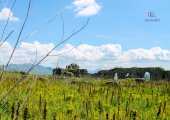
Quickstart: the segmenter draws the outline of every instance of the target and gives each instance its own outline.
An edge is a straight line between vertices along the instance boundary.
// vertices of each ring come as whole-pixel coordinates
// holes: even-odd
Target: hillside
[[[44,66],[39,65],[29,73],[32,73],[30,74],[44,75],[52,75],[52,70],[54,69],[50,67],[46,67]],[[20,71],[18,72],[22,71],[26,72],[31,66],[33,64],[10,64],[7,69],[7,71]],[[2,65],[1,66],[2,68]]]

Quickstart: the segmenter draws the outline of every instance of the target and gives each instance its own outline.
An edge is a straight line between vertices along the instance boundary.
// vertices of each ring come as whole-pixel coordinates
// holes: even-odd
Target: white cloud
[[[74,9],[74,11],[75,11],[77,16],[91,16],[96,14],[101,10],[101,6],[94,0],[74,0],[71,5],[71,7],[68,7]]]
[[[9,18],[10,21],[19,21],[19,18],[14,16],[13,12],[9,9],[11,8],[3,8],[0,12],[0,20],[7,20]]]
[[[119,44],[109,45],[111,44],[104,45],[97,47],[91,45],[84,44],[80,45],[76,48],[75,48],[67,54],[62,56],[68,57],[75,60],[86,61],[95,61],[103,59],[108,59],[106,58],[110,59],[110,58],[114,59],[120,56],[118,55],[121,55],[121,46]],[[69,44],[67,44],[63,49],[62,51],[67,51],[72,48],[73,48],[73,46]]]
[[[36,50],[38,54],[38,55],[42,55],[42,56],[46,54],[47,54],[47,52],[51,50],[54,46],[55,45],[51,43],[47,44],[41,44],[40,42],[36,41],[32,42],[34,43],[27,43],[23,42],[20,46],[20,49],[26,53],[27,54],[33,54],[34,52],[34,55]]]
[[[30,43],[22,42],[20,46],[17,48],[11,61],[11,63],[21,64],[28,63],[33,63],[36,55],[36,51],[37,53],[37,61],[39,60],[47,54],[47,52],[49,52],[54,46],[55,45],[51,43],[47,44],[42,44],[37,41],[32,42],[34,43]],[[2,64],[6,64],[7,60],[8,60],[13,48],[8,42],[5,42],[0,48],[0,63]]]
[[[170,50],[164,50],[159,47],[155,47],[150,49],[149,50],[140,48],[138,49],[133,49],[123,52],[125,53],[121,56],[122,58],[123,59],[130,60],[128,59],[133,60],[143,60],[141,59],[148,60],[170,60]]]
[[[142,67],[149,66],[158,66],[163,67],[167,69],[170,69],[170,62],[169,64],[170,58],[170,50],[166,50],[159,47],[155,47],[148,49],[138,48],[140,49],[132,49],[125,51],[123,51],[120,44],[109,44],[98,46],[94,46],[86,44],[82,44],[75,48],[74,47],[74,46],[70,44],[66,44],[63,48],[59,50],[55,50],[52,54],[59,54],[68,51],[71,49],[73,49],[69,52],[59,57],[59,63],[60,67],[64,67],[69,64],[71,63],[75,63],[79,64],[82,68],[86,68],[91,69],[98,68],[109,69],[120,66],[121,67],[131,67],[138,66]],[[17,48],[13,58],[12,59],[11,63],[21,64],[28,63],[33,63],[36,55],[36,49],[37,51],[37,61],[41,59],[43,57],[54,47],[54,43],[43,44],[37,41],[32,42],[34,43],[27,43],[25,42],[21,43],[19,47]],[[13,48],[8,42],[5,42],[0,48],[0,62],[1,64],[5,64],[9,58]],[[51,56],[46,59],[41,64],[45,66],[47,66],[56,67],[57,65],[58,57]]]

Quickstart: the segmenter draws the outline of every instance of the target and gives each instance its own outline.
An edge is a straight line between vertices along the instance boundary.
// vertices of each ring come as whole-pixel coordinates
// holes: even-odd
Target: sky
[[[170,70],[170,11],[170,0],[127,0],[129,1],[121,0],[49,0],[32,0],[31,4],[31,8],[28,19],[21,35],[19,44],[10,63],[20,64],[33,63],[35,60],[38,61],[50,51],[54,47],[62,41],[63,31],[63,21],[61,15],[63,16],[64,22],[64,39],[66,39],[77,30],[83,26],[89,18],[88,26],[70,39],[59,46],[51,53],[49,57],[42,62],[41,65],[53,67],[59,66],[60,67],[64,67],[71,63],[75,63],[79,64],[81,68],[85,68],[89,70],[102,69],[110,69],[116,67],[161,67]],[[10,9],[14,1],[15,0],[1,0],[0,9],[0,39],[1,43],[12,30],[14,31],[4,44],[0,48],[0,64],[6,64],[14,46],[25,18],[28,7],[29,0],[17,0],[12,10]],[[9,23],[2,38],[2,34],[5,23],[9,17]]]

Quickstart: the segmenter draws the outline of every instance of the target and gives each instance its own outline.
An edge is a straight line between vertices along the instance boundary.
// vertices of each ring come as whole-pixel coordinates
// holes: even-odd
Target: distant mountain
[[[44,66],[39,65],[33,69],[30,73],[32,74],[43,75],[52,75],[52,70],[54,69],[50,67],[46,67]],[[28,69],[33,65],[31,64],[10,64],[7,69],[7,71],[20,71],[18,72],[23,71],[25,72],[29,70]]]
[[[53,71],[54,68],[48,67],[46,67],[48,70]]]
[[[98,69],[90,70],[88,72],[93,74],[94,73],[98,73],[96,72],[103,70],[100,68],[96,68]]]

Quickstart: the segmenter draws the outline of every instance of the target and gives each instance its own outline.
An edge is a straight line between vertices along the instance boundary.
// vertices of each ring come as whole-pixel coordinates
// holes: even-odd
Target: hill
[[[43,75],[52,75],[52,70],[54,69],[50,67],[46,67],[44,66],[39,65],[33,69],[30,73],[30,74]],[[10,64],[7,69],[7,71],[22,71],[26,72],[32,65],[33,64]],[[2,68],[2,65],[1,66]]]

